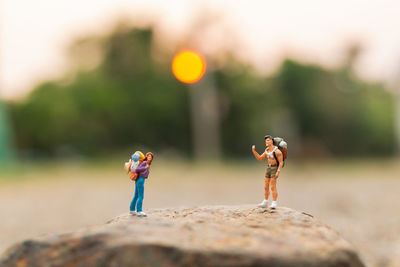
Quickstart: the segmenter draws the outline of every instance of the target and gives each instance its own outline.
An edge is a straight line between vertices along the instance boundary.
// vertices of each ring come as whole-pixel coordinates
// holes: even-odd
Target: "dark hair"
[[[273,141],[273,137],[271,135],[267,135],[263,138],[266,140],[267,139],[272,139]]]

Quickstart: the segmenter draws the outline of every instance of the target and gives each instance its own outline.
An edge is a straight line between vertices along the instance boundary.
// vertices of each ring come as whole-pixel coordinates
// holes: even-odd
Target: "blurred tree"
[[[101,65],[92,70],[77,70],[73,79],[68,82],[47,82],[38,86],[24,102],[13,104],[13,117],[20,149],[31,149],[54,155],[61,151],[69,150],[89,154],[109,151],[111,149],[120,149],[129,144],[139,144],[144,146],[174,148],[185,153],[189,152],[190,134],[186,91],[183,86],[174,80],[165,66],[153,65],[150,50],[152,38],[152,31],[118,27],[110,36],[98,41],[97,47],[104,47]],[[79,51],[79,47],[75,43],[74,51]]]
[[[216,82],[219,89],[220,108],[222,139],[223,150],[229,155],[246,155],[249,150],[249,143],[256,143],[262,139],[265,134],[271,131],[271,119],[274,115],[276,109],[278,109],[281,103],[277,91],[272,89],[270,80],[258,75],[252,67],[244,64],[231,57],[224,67],[216,71],[215,76]]]
[[[153,29],[139,29],[119,24],[108,36],[81,39],[72,45],[69,52],[75,63],[66,78],[58,81],[48,81],[36,87],[24,101],[10,104],[12,118],[19,150],[50,155],[74,153],[93,155],[140,145],[158,149],[172,149],[188,156],[191,152],[191,132],[187,86],[177,82],[170,72],[170,58],[164,62],[154,60],[152,55]],[[310,151],[315,143],[333,155],[367,155],[392,154],[394,149],[393,100],[381,84],[367,83],[354,78],[348,63],[338,70],[329,70],[313,65],[306,65],[290,60],[285,60],[277,73],[270,77],[260,75],[252,67],[228,55],[224,63],[213,72],[218,95],[223,152],[229,156],[248,155],[251,143],[262,144],[262,137],[268,133],[285,137],[293,135],[291,127],[281,127],[286,123],[296,123],[302,144],[310,156],[317,155]],[[292,120],[281,120],[288,115]]]
[[[3,102],[0,101],[0,165],[3,164],[8,163],[12,161],[14,157],[13,145],[12,138],[10,132],[10,125],[6,111],[6,107]]]
[[[283,65],[278,78],[280,82],[279,87],[284,93],[287,103],[300,123],[300,134],[303,139],[310,140],[316,139],[325,144],[327,150],[337,155],[373,155],[394,153],[394,144],[393,125],[390,120],[393,113],[393,107],[390,95],[380,84],[367,84],[353,78],[346,72],[340,71],[336,72],[328,71],[316,66],[307,66],[288,60]],[[337,82],[343,80],[347,83]]]

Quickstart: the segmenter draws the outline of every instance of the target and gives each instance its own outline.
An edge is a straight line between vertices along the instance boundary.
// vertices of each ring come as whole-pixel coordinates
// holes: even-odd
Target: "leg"
[[[265,192],[265,200],[268,200],[270,191],[269,187],[271,178],[265,177],[265,188],[264,186]]]
[[[264,186],[265,191],[265,195],[264,200],[257,206],[260,207],[264,208],[268,207],[269,190],[270,177],[269,179],[268,174],[266,174],[265,179],[265,188]]]
[[[137,208],[137,212],[142,212],[142,207],[144,196],[144,185],[145,179],[139,176],[137,184],[138,190],[138,197]]]
[[[275,178],[271,178],[271,189],[272,193],[273,201],[276,201],[277,200],[278,194],[276,185],[277,179]]]
[[[135,211],[136,205],[138,198],[138,186],[136,181],[135,184],[135,191],[134,196],[131,202],[130,207],[130,211]]]

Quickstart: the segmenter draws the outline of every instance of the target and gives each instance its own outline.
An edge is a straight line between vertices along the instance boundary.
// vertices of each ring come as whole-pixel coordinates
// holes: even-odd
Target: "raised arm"
[[[257,160],[261,161],[266,158],[266,154],[264,153],[261,155],[259,155],[255,149],[255,145],[252,146],[252,151],[254,155]]]

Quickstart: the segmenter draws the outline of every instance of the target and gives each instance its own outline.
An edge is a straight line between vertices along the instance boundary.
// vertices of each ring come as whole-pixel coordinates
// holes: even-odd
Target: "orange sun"
[[[172,71],[175,77],[180,81],[184,83],[194,83],[200,80],[204,74],[206,69],[206,63],[202,56],[195,52],[190,50],[186,50],[178,53],[174,58],[172,62]]]

